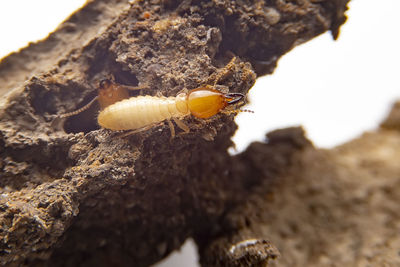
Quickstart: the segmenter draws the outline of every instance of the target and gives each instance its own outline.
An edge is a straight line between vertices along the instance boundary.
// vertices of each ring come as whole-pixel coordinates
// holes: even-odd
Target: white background
[[[278,67],[272,75],[260,78],[250,92],[251,105],[247,108],[255,110],[255,114],[241,113],[237,119],[237,123],[241,126],[234,139],[239,150],[244,149],[251,139],[263,140],[265,132],[278,128],[302,124],[307,132],[309,137],[317,146],[326,147],[331,147],[356,137],[366,130],[374,129],[386,115],[395,99],[400,99],[400,17],[398,12],[400,8],[400,1],[396,0],[355,0],[350,3],[350,9],[347,13],[349,18],[342,28],[338,41],[333,41],[331,35],[327,33],[315,39],[296,48],[280,59]]]
[[[296,48],[283,57],[273,75],[260,78],[250,92],[249,97],[252,103],[247,108],[254,110],[255,114],[243,113],[238,116],[237,121],[240,127],[234,139],[240,152],[250,141],[263,140],[266,132],[278,128],[296,125],[303,125],[309,137],[319,147],[331,147],[356,137],[366,130],[373,130],[386,115],[394,101],[400,98],[400,80],[399,76],[400,64],[400,17],[398,13],[400,9],[400,0],[353,0],[350,4],[349,19],[342,28],[338,41],[334,42],[328,33]],[[0,7],[0,58],[30,42],[45,38],[52,31],[72,12],[83,4],[84,0],[26,0],[22,1],[0,0]],[[157,266],[197,266],[195,249],[191,241],[183,249],[184,253],[174,253],[169,260]]]

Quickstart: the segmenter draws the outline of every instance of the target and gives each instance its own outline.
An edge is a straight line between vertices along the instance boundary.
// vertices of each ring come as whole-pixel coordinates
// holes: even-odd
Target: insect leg
[[[179,128],[183,130],[185,134],[190,132],[190,128],[182,121],[177,118],[173,118],[174,122],[176,123]]]
[[[167,121],[170,128],[171,134],[171,138],[172,140],[175,136],[175,128],[171,121],[171,120],[168,119]]]
[[[117,136],[121,138],[125,137],[138,133],[149,130],[150,129],[157,125],[158,123],[156,124],[152,124],[145,126],[144,127],[133,130],[130,130],[126,132],[121,134]]]
[[[177,95],[182,94],[183,93],[188,94],[188,92],[189,92],[187,88],[184,88],[178,92]]]
[[[214,85],[214,86],[218,84],[218,82],[222,79],[231,71],[235,64],[236,58],[237,57],[233,56],[229,63],[221,70],[220,70],[215,74]]]

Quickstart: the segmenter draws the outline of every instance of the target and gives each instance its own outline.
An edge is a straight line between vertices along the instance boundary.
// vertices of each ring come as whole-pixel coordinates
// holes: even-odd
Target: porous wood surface
[[[399,168],[393,159],[398,158],[399,138],[395,119],[388,120],[384,128],[331,151],[315,149],[304,137],[300,127],[269,133],[267,143],[254,143],[242,154],[232,157],[226,152],[236,128],[232,115],[220,114],[206,121],[189,117],[184,120],[192,132],[171,139],[168,125],[159,125],[147,131],[121,138],[120,133],[99,128],[96,122],[97,106],[64,121],[57,120],[55,116],[81,107],[95,96],[99,80],[112,77],[118,83],[132,86],[147,85],[149,90],[130,93],[172,96],[180,91],[214,83],[233,92],[247,93],[258,76],[273,72],[278,58],[296,46],[328,30],[336,37],[340,26],[345,20],[346,0],[324,1],[228,1],[224,0],[190,1],[108,1],[89,1],[46,39],[0,61],[0,224],[0,263],[4,265],[29,266],[147,266],[158,261],[182,245],[186,238],[193,237],[199,246],[203,266],[261,266],[271,259],[279,266],[319,266],[337,263],[341,266],[366,265],[371,262],[394,264],[398,261],[396,236]],[[229,68],[223,67],[236,56]]]

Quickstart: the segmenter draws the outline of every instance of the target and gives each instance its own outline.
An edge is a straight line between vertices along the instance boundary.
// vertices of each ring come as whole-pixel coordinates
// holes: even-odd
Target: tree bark
[[[98,128],[96,121],[96,106],[64,121],[57,120],[57,115],[79,108],[96,96],[99,81],[107,77],[128,86],[145,85],[150,89],[132,94],[175,96],[179,91],[215,83],[234,92],[247,93],[257,77],[272,72],[279,57],[298,45],[328,30],[336,37],[345,18],[347,0],[323,1],[228,1],[224,0],[190,1],[157,0],[132,2],[93,0],[74,14],[46,39],[2,60],[0,64],[0,152],[1,228],[0,263],[4,265],[93,266],[147,266],[158,261],[182,245],[186,238],[195,237],[201,253],[201,261],[204,266],[262,265],[281,254],[280,262],[289,264],[309,262],[317,264],[345,258],[349,264],[367,258],[370,254],[356,254],[372,248],[363,244],[363,230],[354,233],[359,237],[349,253],[342,246],[334,247],[335,242],[344,242],[360,220],[342,220],[345,214],[356,211],[360,218],[366,217],[366,206],[354,200],[363,200],[367,189],[374,190],[372,178],[354,193],[357,182],[342,177],[359,177],[363,173],[349,164],[362,155],[355,152],[371,149],[361,141],[350,144],[354,149],[339,148],[332,151],[315,150],[299,129],[290,129],[270,134],[268,143],[253,144],[242,155],[231,157],[226,151],[233,143],[229,140],[236,128],[232,115],[220,114],[206,121],[189,117],[184,120],[191,128],[190,133],[172,139],[167,125],[158,125],[147,131],[124,137],[120,133]],[[393,130],[381,130],[367,138],[384,135],[386,142],[378,144],[392,151],[399,134]],[[396,176],[397,169],[385,161],[378,166]],[[396,193],[390,187],[379,194],[393,197]],[[320,225],[321,221],[329,223],[325,228]],[[230,68],[223,68],[233,58]]]

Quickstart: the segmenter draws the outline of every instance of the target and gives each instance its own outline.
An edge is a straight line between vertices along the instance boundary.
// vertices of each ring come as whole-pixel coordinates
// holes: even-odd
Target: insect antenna
[[[240,112],[255,113],[253,110],[245,109],[238,109],[237,112],[239,113]]]
[[[224,110],[220,112],[223,113],[227,115],[233,114],[237,114],[241,112],[254,113],[255,113],[254,111],[246,109],[234,109],[230,110]]]
[[[69,117],[74,116],[86,110],[97,100],[98,96],[97,96],[93,98],[89,103],[82,107],[74,111],[66,113],[59,115],[60,118],[65,118]]]

